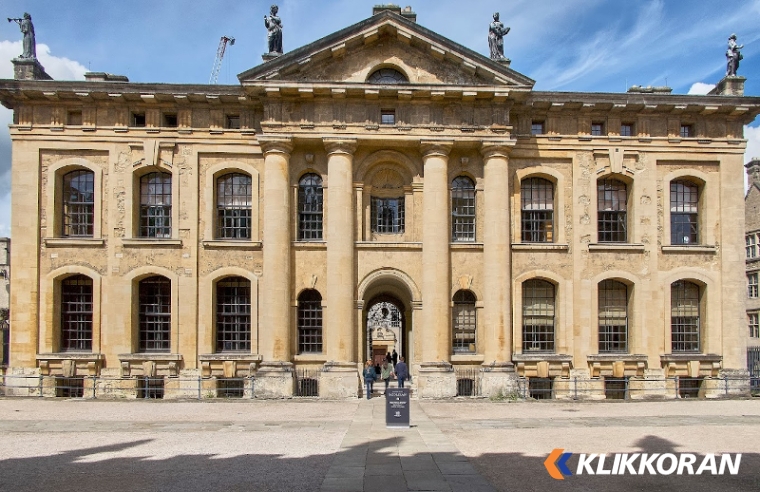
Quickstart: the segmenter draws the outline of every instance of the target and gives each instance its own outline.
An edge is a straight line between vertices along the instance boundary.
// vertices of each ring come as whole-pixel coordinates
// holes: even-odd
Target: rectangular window
[[[396,121],[395,110],[381,110],[381,124],[386,125],[395,125]]]
[[[142,280],[139,284],[139,352],[170,352],[171,315],[171,283],[167,278],[157,276]]]
[[[746,244],[745,248],[746,254],[747,259],[757,258],[757,234],[748,234],[745,238],[745,242]]]
[[[63,398],[84,398],[84,377],[78,377],[68,378],[64,377],[58,376],[55,379],[56,393],[56,397]]]
[[[245,379],[239,378],[217,378],[217,398],[243,398],[244,394]]]
[[[760,338],[760,313],[756,312],[752,313],[748,313],[749,336],[753,338]]]
[[[543,178],[529,178],[524,180],[521,185],[521,234],[522,242],[553,242],[553,183]]]
[[[172,113],[165,113],[163,116],[163,125],[164,127],[175,128],[178,126],[178,122],[177,115]]]
[[[628,123],[624,123],[621,125],[620,136],[624,136],[629,137],[633,136],[633,124]]]
[[[671,349],[673,353],[680,352],[700,352],[700,294],[698,285],[682,280],[672,283],[671,288]]]
[[[624,182],[612,179],[602,179],[598,181],[597,193],[598,209],[598,242],[627,242],[627,188]]]
[[[759,273],[756,272],[747,274],[748,284],[748,298],[758,298],[758,274]]]
[[[680,134],[681,138],[689,138],[693,136],[693,129],[692,125],[681,124],[680,129]]]
[[[249,352],[251,345],[251,305],[250,282],[243,278],[229,278],[218,282],[216,300],[217,304],[216,321],[216,352],[233,352],[238,351]]]
[[[375,233],[381,233],[400,234],[404,232],[405,223],[405,201],[404,197],[396,198],[383,198],[371,197],[371,230]]]
[[[531,127],[531,134],[534,135],[541,135],[545,133],[544,128],[544,122],[542,121],[533,121]]]
[[[240,123],[240,116],[238,115],[227,115],[226,118],[226,128],[229,129],[239,129],[241,128]]]
[[[543,399],[553,399],[553,378],[535,378],[531,377],[528,381],[529,396],[534,399],[538,400]]]
[[[146,120],[145,113],[132,113],[131,117],[130,126],[135,127],[145,127],[146,125]]]
[[[64,280],[61,285],[61,352],[76,351],[92,351],[93,298],[93,287],[91,279],[82,275],[78,275]]]
[[[63,226],[62,235],[68,237],[93,237],[94,227],[94,173],[86,170],[75,170],[63,176]]]
[[[137,398],[142,399],[163,399],[164,395],[164,384],[165,382],[163,377],[145,377],[139,379],[138,382]]]
[[[69,111],[67,114],[67,125],[77,126],[81,126],[83,123],[83,118],[82,111]]]
[[[596,122],[591,124],[591,135],[594,136],[603,136],[604,134],[604,124],[600,122]]]
[[[463,241],[475,241],[475,222],[476,218],[475,201],[475,185],[468,177],[460,176],[455,179],[451,191],[451,204],[452,242]]]
[[[671,234],[671,244],[678,245],[698,244],[699,239],[698,232],[698,211],[699,189],[697,185],[683,180],[671,181],[670,194]]]

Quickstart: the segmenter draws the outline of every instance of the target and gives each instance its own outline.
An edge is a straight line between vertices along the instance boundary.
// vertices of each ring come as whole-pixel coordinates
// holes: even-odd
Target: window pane
[[[677,281],[671,285],[671,322],[672,352],[700,352],[700,327],[699,289],[697,285],[687,281]]]
[[[612,280],[606,280],[599,283],[598,294],[598,301],[599,311],[598,315],[599,333],[599,352],[627,352],[628,348],[627,343],[627,303],[627,286],[620,282]]]
[[[471,179],[461,176],[455,179],[452,184],[451,197],[452,223],[452,241],[475,241],[475,186]]]
[[[306,290],[299,295],[298,302],[298,349],[299,353],[322,353],[322,299],[320,294],[314,290]]]
[[[400,234],[404,232],[405,212],[405,202],[404,197],[398,198],[383,198],[371,197],[371,230],[375,233],[383,233]]]
[[[216,302],[216,352],[239,351],[250,351],[251,345],[251,295],[250,282],[246,279],[237,277],[223,280],[217,283]]]
[[[63,235],[70,237],[92,237],[94,220],[94,172],[80,170],[67,173],[63,179]]]
[[[603,179],[598,181],[597,193],[598,209],[598,242],[627,242],[627,189],[625,184],[619,181],[612,179]]]
[[[315,174],[306,174],[299,181],[298,203],[299,215],[299,219],[298,240],[321,240],[323,236],[323,197],[322,178]]]
[[[523,352],[553,352],[555,348],[554,332],[555,322],[555,290],[554,285],[546,281],[536,279],[523,282]]]
[[[680,180],[671,182],[670,191],[671,233],[671,244],[698,244],[698,186],[690,182]]]
[[[140,189],[141,193],[140,204],[140,236],[152,238],[170,238],[172,225],[172,178],[171,174],[157,172],[144,175],[140,180]]]
[[[553,242],[553,183],[543,178],[529,178],[522,181],[521,186],[521,229],[523,242]]]
[[[64,280],[61,285],[61,351],[92,351],[92,346],[93,288],[91,279],[81,274]]]
[[[458,353],[466,352],[471,353],[475,352],[476,318],[476,299],[474,295],[471,291],[460,290],[453,297],[454,305],[452,314],[453,328],[453,352]]]
[[[222,176],[217,181],[217,239],[251,239],[251,190],[252,184],[251,177],[243,174],[234,173]]]
[[[144,352],[170,352],[171,315],[171,282],[164,277],[155,276],[139,281],[139,351]]]

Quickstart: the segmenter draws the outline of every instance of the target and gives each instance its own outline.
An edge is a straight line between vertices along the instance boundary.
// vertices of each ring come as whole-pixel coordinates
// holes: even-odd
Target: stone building
[[[758,277],[760,270],[760,158],[754,158],[745,165],[748,178],[749,188],[745,197],[745,224],[746,232],[745,243],[747,283],[746,306],[746,311],[748,331],[748,368],[752,376],[760,378],[760,297],[758,293]]]
[[[679,383],[711,396],[724,375],[745,376],[730,391],[746,391],[746,334],[742,253],[743,127],[760,112],[760,98],[742,96],[743,78],[729,78],[713,96],[675,95],[665,88],[633,88],[627,93],[534,92],[532,79],[418,25],[412,11],[380,8],[368,19],[241,73],[238,86],[131,83],[124,77],[93,73],[84,81],[34,80],[40,66],[25,80],[0,80],[0,103],[13,110],[13,265],[11,374],[41,380],[47,395],[61,377],[110,382],[126,395],[135,395],[135,379],[152,376],[168,395],[181,393],[184,378],[200,377],[208,389],[237,377],[255,377],[254,394],[265,398],[293,395],[295,371],[318,370],[320,397],[354,397],[361,391],[357,368],[363,361],[394,348],[410,362],[418,396],[454,396],[457,370],[471,369],[480,395],[510,394],[520,380],[534,392],[568,398],[578,377],[585,397],[605,398],[605,389],[621,389],[633,398],[677,396]]]

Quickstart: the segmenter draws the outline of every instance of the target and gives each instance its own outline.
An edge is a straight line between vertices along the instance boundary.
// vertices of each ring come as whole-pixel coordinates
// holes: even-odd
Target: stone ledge
[[[454,243],[450,243],[450,248],[453,250],[483,250],[484,247],[484,243],[472,242],[458,242]]]
[[[644,354],[613,353],[606,354],[590,354],[586,356],[587,360],[590,362],[602,362],[625,361],[648,362],[648,356]]]
[[[42,240],[46,247],[97,247],[105,245],[105,239],[101,238],[46,238]]]
[[[717,252],[717,247],[713,245],[665,245],[660,248],[663,253],[713,253],[713,254]]]
[[[572,362],[572,355],[551,353],[530,353],[526,354],[516,353],[512,355],[512,360],[518,362],[536,362],[540,361],[563,362]]]
[[[319,250],[327,248],[327,243],[323,239],[319,241],[294,241],[291,243],[293,248],[298,249],[310,249]]]
[[[213,354],[200,354],[198,357],[200,361],[244,361],[259,362],[263,359],[262,355],[257,354],[245,353],[217,353]]]
[[[471,362],[478,362],[482,363],[485,359],[485,355],[481,354],[455,354],[450,356],[450,360],[452,363]]]
[[[592,243],[588,245],[589,251],[627,251],[644,252],[646,248],[645,244],[625,243]]]
[[[183,358],[182,354],[162,353],[133,353],[129,354],[117,354],[120,361],[130,362],[137,361],[181,361]]]
[[[262,247],[262,241],[238,240],[208,240],[201,243],[206,249],[243,249],[247,250],[252,249],[258,249]]]
[[[553,243],[511,243],[511,250],[522,251],[537,251],[541,250],[548,251],[565,251],[569,250],[569,244]]]
[[[717,362],[722,361],[722,356],[717,354],[686,353],[673,353],[669,354],[661,354],[660,358],[662,362],[684,362],[689,361],[712,362]]]
[[[323,363],[328,361],[327,354],[298,354],[293,356],[293,362],[321,362]]]
[[[53,360],[57,361],[64,360],[87,361],[101,361],[105,359],[104,353],[81,353],[58,352],[54,353],[40,354],[36,355],[36,360]]]
[[[422,242],[387,242],[365,241],[355,241],[355,246],[360,249],[375,249],[373,248],[382,249],[422,249]]]
[[[155,247],[168,246],[166,247],[182,246],[182,239],[172,239],[134,238],[122,239],[121,242],[124,247]]]

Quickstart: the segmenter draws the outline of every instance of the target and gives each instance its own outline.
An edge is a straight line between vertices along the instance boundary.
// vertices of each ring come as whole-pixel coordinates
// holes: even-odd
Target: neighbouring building
[[[184,381],[199,377],[210,391],[236,378],[255,378],[256,397],[289,397],[296,390],[293,374],[305,369],[318,374],[320,397],[357,397],[361,362],[395,349],[408,359],[420,397],[455,396],[458,371],[468,369],[480,395],[513,395],[520,380],[537,396],[604,398],[612,389],[636,398],[674,398],[680,393],[711,396],[747,392],[745,298],[742,241],[744,127],[760,113],[760,98],[743,96],[743,77],[726,77],[712,95],[673,95],[668,88],[632,88],[626,93],[534,92],[534,81],[510,68],[507,60],[492,60],[418,25],[412,9],[379,8],[367,19],[239,74],[239,85],[133,84],[123,77],[91,72],[84,81],[46,80],[40,64],[16,61],[17,80],[0,80],[0,103],[13,110],[13,264],[11,374],[20,394],[53,393],[57,381],[78,378],[85,384],[109,384],[134,397],[138,378],[150,378],[168,396],[182,394]]]
[[[745,243],[747,290],[746,312],[748,331],[748,344],[747,358],[748,368],[752,377],[760,378],[760,297],[758,293],[758,276],[760,272],[760,158],[754,158],[745,165],[748,178],[749,188],[745,197],[745,226],[746,230]],[[760,385],[759,381],[756,385]]]

